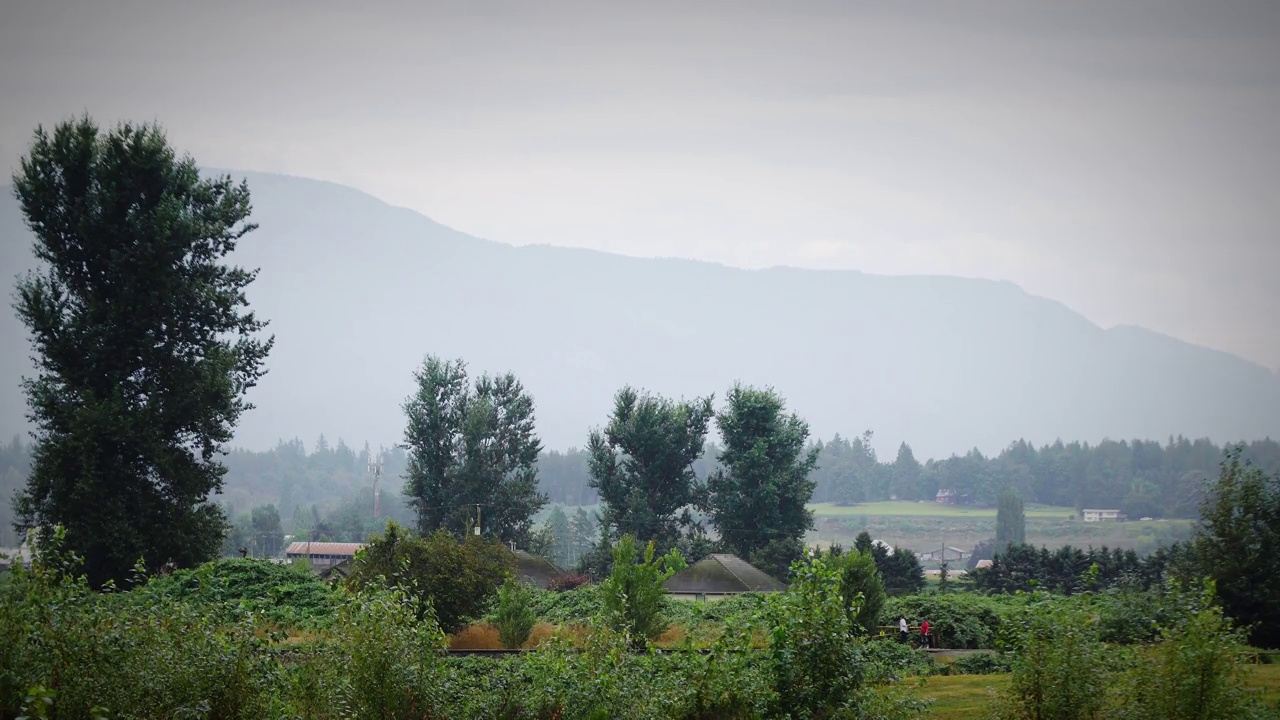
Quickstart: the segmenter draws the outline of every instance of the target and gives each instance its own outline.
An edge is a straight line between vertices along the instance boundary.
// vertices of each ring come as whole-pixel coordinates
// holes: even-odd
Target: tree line
[[[893,461],[881,461],[872,446],[871,432],[850,439],[838,434],[829,440],[815,442],[805,449],[818,451],[811,477],[815,485],[812,501],[850,504],[890,500],[935,500],[942,489],[952,491],[960,502],[994,506],[1002,489],[1013,489],[1027,502],[1057,506],[1117,508],[1131,517],[1195,518],[1204,482],[1214,477],[1227,447],[1206,439],[1170,438],[1164,443],[1149,440],[1055,443],[1037,448],[1023,439],[1013,443],[1001,453],[988,457],[976,450],[942,459],[917,460],[908,444],[902,443]],[[553,503],[589,504],[597,499],[587,482],[589,454],[587,450],[572,449],[550,454],[547,464],[540,466],[540,486]],[[1280,471],[1280,442],[1269,439],[1245,443],[1243,456],[1270,472]],[[720,448],[710,442],[699,458],[700,478],[712,474]]]

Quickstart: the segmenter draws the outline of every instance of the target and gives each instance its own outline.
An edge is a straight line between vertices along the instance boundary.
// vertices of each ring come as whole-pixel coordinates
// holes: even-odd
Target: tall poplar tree
[[[548,501],[537,485],[537,460],[542,446],[534,431],[534,403],[517,378],[510,373],[494,377],[482,375],[472,383],[468,380],[465,363],[428,356],[414,376],[417,388],[404,404],[407,420],[405,438],[409,451],[408,473],[403,492],[418,515],[418,529],[424,535],[441,528],[460,536],[474,524],[478,504],[481,533],[527,545],[530,539],[532,518]]]
[[[34,253],[41,266],[18,281],[15,308],[30,335],[38,373],[22,382],[35,428],[34,464],[26,486],[15,502],[21,528],[64,525],[68,544],[84,558],[90,582],[125,581],[140,557],[153,570],[168,562],[185,567],[217,556],[227,523],[223,512],[207,498],[221,488],[226,469],[217,459],[242,413],[252,407],[244,398],[260,377],[273,340],[256,337],[266,324],[249,311],[245,291],[257,273],[222,262],[255,226],[247,222],[251,209],[248,186],[225,177],[204,179],[190,157],[177,158],[159,126],[123,124],[105,133],[87,116],[57,125],[51,133],[40,128],[14,179],[14,190],[34,239]]]
[[[998,494],[996,540],[996,547],[998,552],[1003,552],[1009,545],[1025,543],[1025,516],[1022,497],[1013,488],[1006,488]]]
[[[613,412],[604,430],[592,430],[588,442],[590,485],[598,491],[604,506],[602,521],[606,532],[613,538],[631,534],[642,542],[654,540],[662,553],[674,546],[682,531],[693,525],[691,509],[698,501],[693,464],[701,455],[712,412],[712,400],[708,398],[677,402],[624,387],[616,394]]]
[[[776,576],[786,578],[790,563],[803,555],[803,536],[813,526],[813,514],[806,506],[813,493],[814,483],[808,476],[817,464],[818,447],[806,448],[809,426],[796,415],[786,413],[784,400],[773,390],[736,385],[727,393],[725,409],[716,416],[722,440],[718,458],[722,467],[707,480],[707,509],[722,541],[738,555]]]

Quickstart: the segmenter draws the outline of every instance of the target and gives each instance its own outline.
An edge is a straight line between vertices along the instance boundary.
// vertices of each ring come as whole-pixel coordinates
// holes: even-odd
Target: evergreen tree
[[[1218,478],[1211,486],[1202,506],[1200,527],[1194,539],[1194,547],[1201,570],[1214,580],[1218,597],[1228,615],[1241,625],[1253,625],[1249,641],[1264,647],[1280,647],[1280,634],[1275,621],[1280,614],[1280,475],[1269,476],[1260,469],[1242,460],[1240,446],[1228,450]]]
[[[996,531],[996,548],[1002,550],[1013,544],[1021,544],[1025,542],[1025,515],[1021,496],[1011,488],[1005,488],[998,496]]]
[[[773,390],[736,385],[728,392],[726,407],[716,418],[722,438],[722,448],[718,459],[723,468],[712,474],[707,483],[709,515],[723,543],[737,555],[755,564],[771,566],[772,572],[785,578],[792,562],[801,557],[803,536],[813,525],[813,515],[806,505],[812,494],[814,483],[808,477],[817,462],[818,449],[805,449],[808,432],[807,424],[794,414],[785,414],[784,400]]]
[[[694,524],[691,508],[697,500],[693,464],[701,455],[712,411],[711,398],[677,402],[624,387],[616,394],[614,410],[604,430],[592,430],[589,441],[591,484],[599,493],[605,507],[602,520],[610,538],[630,534],[643,541],[654,540],[663,552],[675,546],[681,532]],[[609,554],[608,543],[601,551]]]
[[[152,571],[167,563],[186,567],[217,556],[227,524],[225,514],[208,497],[221,489],[225,468],[217,459],[242,413],[251,407],[243,397],[259,380],[273,340],[255,337],[266,325],[247,310],[245,291],[257,273],[221,262],[251,230],[249,188],[228,178],[202,179],[193,159],[176,157],[160,127],[124,124],[104,134],[88,116],[56,125],[52,133],[38,129],[28,155],[21,160],[14,190],[35,240],[34,254],[43,266],[18,282],[15,307],[30,336],[38,364],[37,375],[22,382],[36,429],[34,466],[16,505],[22,527],[64,525],[69,547],[85,557],[84,569],[92,582],[125,581],[140,557]]]
[[[534,404],[514,375],[481,376],[470,386],[463,361],[444,361],[429,355],[414,376],[417,388],[403,406],[408,420],[405,437],[410,453],[404,493],[417,514],[419,533],[426,534],[442,528],[460,536],[475,524],[476,506],[480,506],[481,533],[494,535],[505,542],[529,543],[532,518],[548,501],[537,487],[537,459],[542,447],[534,432]]]

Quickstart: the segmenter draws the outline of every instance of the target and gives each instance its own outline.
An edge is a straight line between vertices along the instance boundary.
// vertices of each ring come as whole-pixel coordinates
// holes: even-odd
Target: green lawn
[[[1004,689],[1008,683],[1008,675],[960,675],[933,677],[926,679],[917,691],[922,698],[933,699],[933,717],[939,720],[983,720],[989,717],[994,693]],[[1280,700],[1280,665],[1273,664],[1250,667],[1250,685],[1257,688],[1267,702],[1274,703]]]
[[[997,509],[963,506],[957,506],[934,502],[885,501],[847,506],[838,506],[831,503],[810,504],[810,508],[819,517],[898,516],[965,518],[995,518]],[[1074,518],[1076,514],[1074,508],[1029,504],[1025,506],[1026,518],[1056,518],[1061,519]]]

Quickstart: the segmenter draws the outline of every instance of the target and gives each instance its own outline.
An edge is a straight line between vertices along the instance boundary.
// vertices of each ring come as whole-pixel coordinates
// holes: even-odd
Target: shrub
[[[865,633],[872,631],[877,623],[886,600],[884,585],[871,554],[855,551],[842,553],[831,558],[832,565],[840,573],[841,579],[840,589],[852,625]]]
[[[994,648],[1002,626],[1010,612],[1022,602],[1012,597],[991,597],[968,593],[950,593],[943,595],[915,595],[890,598],[880,616],[880,624],[896,626],[899,616],[905,616],[913,624],[918,624],[920,620],[928,620],[938,647],[961,649],[989,649]]]
[[[1008,658],[994,652],[981,652],[959,657],[951,664],[950,669],[951,674],[980,675],[1006,673],[1012,671],[1012,666]]]
[[[304,568],[278,564],[266,560],[237,558],[213,561],[191,569],[181,570],[166,576],[153,578],[134,593],[150,602],[182,601],[201,606],[204,612],[225,623],[234,623],[248,614],[254,614],[279,627],[315,629],[331,626],[343,601],[343,592]]]
[[[503,646],[510,649],[520,648],[528,638],[537,620],[531,606],[529,587],[509,577],[498,592],[497,625],[500,640]]]
[[[841,573],[824,558],[815,558],[808,562],[796,562],[792,568],[793,582],[787,592],[772,594],[766,606],[765,615],[770,628],[769,656],[775,690],[781,707],[794,716],[805,718],[829,718],[844,710],[849,710],[855,693],[863,681],[863,660],[845,604],[840,594]]]
[[[1099,628],[1093,615],[1083,603],[1037,593],[1033,600],[1012,616],[1005,640],[1014,651],[1010,684],[997,706],[995,715],[1003,720],[1083,720],[1097,718],[1106,700],[1106,692],[1114,664],[1113,659],[1099,638]]]
[[[384,535],[375,535],[353,561],[352,571],[347,580],[348,587],[356,591],[369,587],[402,587],[417,596],[419,608],[433,607],[437,621],[447,633],[464,628],[469,620],[481,616],[496,594],[498,587],[514,569],[514,556],[496,540],[469,536],[461,543],[447,532],[440,530],[426,537],[411,537],[395,522],[389,522]]]
[[[1272,717],[1247,690],[1244,683],[1245,668],[1239,654],[1246,641],[1246,634],[1232,626],[1219,608],[1213,606],[1214,588],[1212,582],[1206,582],[1201,594],[1185,593],[1175,588],[1171,594],[1184,610],[1182,615],[1160,629],[1160,641],[1126,677],[1121,696],[1121,715],[1132,720],[1221,720]]]
[[[547,590],[554,592],[563,592],[571,590],[591,582],[590,577],[586,575],[573,573],[567,573],[554,577],[548,584]]]
[[[614,562],[611,574],[600,586],[600,594],[604,616],[613,629],[630,637],[634,646],[642,646],[649,640],[656,638],[666,630],[668,622],[662,614],[668,600],[662,585],[672,575],[686,566],[678,551],[674,550],[661,558],[654,558],[654,544],[651,540],[645,548],[641,558],[633,536],[625,535],[613,551]]]

